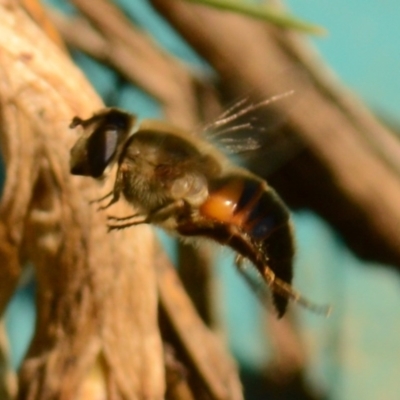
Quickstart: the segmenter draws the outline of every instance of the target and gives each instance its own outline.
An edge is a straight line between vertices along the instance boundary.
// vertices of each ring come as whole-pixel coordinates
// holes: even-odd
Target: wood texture
[[[90,398],[86,395],[88,387],[97,387],[91,398],[134,399],[138,398],[163,399],[165,388],[163,353],[157,319],[157,295],[155,274],[153,266],[153,235],[147,226],[111,235],[107,234],[105,216],[89,205],[89,201],[100,196],[102,190],[90,179],[72,177],[69,173],[69,150],[76,139],[76,134],[68,129],[69,122],[74,115],[87,116],[103,105],[83,76],[64,54],[40,30],[14,1],[3,1],[0,5],[0,85],[1,143],[7,174],[0,209],[1,233],[5,240],[0,248],[2,261],[1,300],[3,309],[14,287],[18,271],[25,260],[33,261],[37,282],[37,322],[34,338],[19,375],[19,399],[53,399]]]
[[[105,215],[89,203],[111,189],[112,177],[103,185],[96,184],[92,179],[71,176],[69,172],[69,150],[77,139],[76,133],[67,128],[73,116],[88,117],[102,106],[101,101],[62,50],[52,43],[17,4],[11,1],[0,3],[0,115],[2,122],[0,139],[7,173],[0,209],[0,253],[2,260],[0,290],[0,304],[3,310],[15,288],[24,263],[33,262],[37,283],[37,319],[34,337],[19,373],[18,399],[163,399],[168,385],[167,397],[173,399],[190,399],[194,389],[183,379],[177,387],[172,378],[177,375],[166,363],[158,316],[159,307],[179,341],[180,351],[188,360],[202,395],[195,393],[198,399],[234,400],[243,398],[237,368],[215,336],[202,322],[180,284],[173,267],[161,252],[155,259],[154,238],[151,229],[145,226],[107,234]],[[109,213],[122,215],[128,211],[126,203],[118,202]]]

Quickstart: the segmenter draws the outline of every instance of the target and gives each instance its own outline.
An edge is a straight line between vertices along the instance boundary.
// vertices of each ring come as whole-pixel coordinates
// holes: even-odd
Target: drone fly
[[[83,133],[71,150],[70,170],[72,174],[101,178],[117,162],[117,172],[113,190],[99,201],[112,198],[102,209],[108,208],[122,197],[135,208],[135,214],[122,218],[108,217],[110,230],[121,229],[145,223],[154,224],[185,237],[204,237],[235,250],[241,260],[246,259],[252,263],[272,291],[273,302],[279,317],[283,316],[290,299],[318,312],[328,312],[323,308],[313,304],[292,288],[293,260],[295,250],[293,229],[288,209],[274,190],[262,179],[243,168],[236,166],[214,145],[204,138],[187,133],[159,121],[145,120],[137,126],[135,116],[116,108],[105,108],[87,119],[73,118],[70,128],[80,127]]]

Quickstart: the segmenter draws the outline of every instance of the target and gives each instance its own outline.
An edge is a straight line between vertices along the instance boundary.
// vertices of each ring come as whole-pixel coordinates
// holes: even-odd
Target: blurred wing
[[[271,92],[277,95],[256,102],[251,93],[233,104],[213,122],[204,127],[202,134],[228,156],[240,154],[239,161],[247,165],[252,164],[252,170],[258,157],[256,169],[262,171],[262,175],[266,177],[280,168],[303,150],[305,145],[299,136],[295,135],[293,128],[287,123],[290,119],[293,111],[307,98],[307,94],[315,85],[314,81],[302,64],[280,70],[275,75]]]
[[[291,158],[301,151],[303,145],[299,138],[285,131],[284,126],[289,117],[290,111],[296,104],[294,92],[291,90],[254,104],[247,98],[239,100],[229,108],[214,121],[203,128],[203,135],[224,153],[229,156],[240,155],[240,162],[246,164],[255,157],[260,157],[267,162],[263,166],[263,174],[270,174],[278,169]],[[288,111],[285,115],[276,112],[273,108],[268,106],[275,102],[284,100],[289,102],[284,108]]]

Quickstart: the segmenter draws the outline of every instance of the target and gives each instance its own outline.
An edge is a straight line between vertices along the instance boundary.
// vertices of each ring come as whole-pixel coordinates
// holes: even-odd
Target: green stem
[[[326,30],[319,26],[301,20],[291,15],[281,13],[274,8],[246,3],[242,0],[239,1],[235,0],[186,0],[186,1],[205,5],[224,10],[236,12],[266,21],[267,21],[281,27],[290,28],[317,35],[322,35],[326,34]]]

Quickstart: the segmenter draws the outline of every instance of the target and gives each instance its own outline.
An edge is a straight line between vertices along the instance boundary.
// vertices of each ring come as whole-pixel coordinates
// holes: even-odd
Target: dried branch
[[[59,14],[52,13],[54,20],[62,35],[68,44],[115,68],[124,77],[147,92],[161,102],[167,118],[185,128],[192,128],[199,124],[196,93],[199,82],[185,66],[153,43],[151,38],[134,26],[114,4],[105,0],[99,0],[94,8],[92,2],[87,0],[74,0],[74,4],[85,15],[92,25],[90,25],[80,17],[70,18],[63,17]],[[93,24],[97,29],[93,28]]]
[[[226,356],[222,346],[205,326],[199,317],[180,283],[176,273],[164,254],[160,252],[156,259],[156,266],[159,285],[160,303],[164,312],[168,317],[170,324],[193,367],[210,394],[212,399],[227,399],[238,400],[242,399],[242,392],[235,365]]]
[[[215,252],[204,242],[200,248],[186,243],[179,243],[178,247],[179,255],[179,263],[178,267],[179,275],[185,288],[203,321],[209,326],[215,328],[218,324],[216,316],[215,303],[216,286],[215,285],[215,275],[213,271],[215,257]]]
[[[64,41],[62,39],[58,31],[50,19],[46,9],[39,0],[19,0],[20,4],[29,15],[36,23],[59,48],[67,52]]]
[[[181,362],[177,358],[174,349],[168,345],[164,345],[165,353],[166,373],[167,387],[166,398],[169,400],[194,400],[195,398],[187,380],[187,371]]]
[[[0,398],[3,400],[10,400],[16,397],[16,377],[15,372],[11,370],[10,363],[10,357],[8,349],[9,349],[4,323],[2,321],[0,324]]]
[[[331,99],[358,129],[365,141],[371,145],[371,150],[375,151],[381,158],[381,160],[389,165],[398,174],[400,174],[400,160],[398,156],[400,152],[400,142],[397,136],[385,126],[380,123],[366,106],[349,90],[338,81],[332,72],[327,67],[312,47],[305,44],[298,35],[287,33],[284,35],[275,35],[276,41],[277,39],[285,51],[297,62],[305,67],[309,73],[318,89]]]
[[[269,377],[274,376],[276,381],[285,382],[288,378],[304,371],[307,365],[307,359],[302,342],[298,334],[298,330],[292,319],[285,318],[287,319],[278,320],[269,314],[268,313],[267,320],[268,320],[267,327],[273,354],[272,362],[268,367]]]
[[[254,4],[243,1],[231,0],[186,0],[186,1],[205,5],[226,11],[230,11],[262,20],[280,27],[297,30],[312,34],[321,35],[326,33],[325,29],[302,20],[294,16],[285,13],[282,9],[280,10],[273,6],[261,3],[262,4]]]
[[[101,392],[114,398],[162,398],[165,386],[162,348],[157,323],[157,307],[156,282],[152,265],[152,234],[146,227],[112,235],[106,233],[104,215],[88,205],[88,201],[99,196],[99,190],[90,180],[70,177],[68,165],[69,150],[76,138],[66,127],[73,115],[87,116],[101,106],[101,102],[82,76],[59,49],[54,46],[32,22],[15,2],[5,1],[0,6],[0,101],[2,150],[7,170],[4,192],[0,208],[0,220],[5,241],[0,250],[9,257],[3,259],[2,272],[7,277],[0,282],[4,303],[10,292],[9,282],[15,282],[20,260],[28,259],[34,262],[38,287],[38,317],[35,335],[19,375],[19,399],[77,398],[78,394],[93,378],[93,368],[101,371]]]
[[[392,135],[376,122],[365,110],[361,110],[349,99],[338,104],[327,83],[324,88],[312,86],[305,90],[303,81],[294,79],[292,88],[302,95],[302,100],[290,113],[287,129],[299,135],[305,143],[307,149],[277,172],[271,180],[283,196],[294,206],[307,206],[317,211],[337,228],[356,252],[363,257],[393,264],[400,268],[400,210],[398,206],[400,195],[399,174],[391,165],[398,165],[400,150],[386,152],[385,147],[380,146],[380,153],[375,150],[371,143],[390,143],[394,142]],[[252,92],[257,100],[262,100],[282,90],[275,78],[279,72],[301,67],[299,57],[284,32],[267,29],[259,23],[231,14],[219,12],[179,1],[152,0],[153,5],[174,25],[202,56],[206,58],[218,72],[223,86],[230,99]],[[278,102],[273,105],[274,111],[284,115],[288,110]],[[379,136],[372,133],[379,125]],[[380,156],[385,151],[385,157]]]
[[[6,262],[2,267],[4,278],[0,283],[4,307],[15,286],[23,260],[33,261],[36,273],[38,318],[34,337],[19,375],[19,399],[65,398],[162,399],[165,389],[163,353],[157,319],[157,280],[161,307],[202,385],[213,399],[242,399],[241,389],[236,368],[212,334],[199,319],[177,280],[173,268],[163,256],[157,256],[155,276],[153,252],[153,236],[149,228],[142,227],[107,235],[105,216],[89,205],[89,201],[100,197],[99,189],[90,179],[70,177],[68,165],[69,151],[76,138],[66,127],[74,114],[86,117],[101,106],[101,102],[63,53],[52,44],[17,5],[0,5],[0,108],[2,123],[1,135],[3,155],[7,169],[6,183],[0,209],[0,233],[5,239],[0,248]],[[126,213],[125,204],[114,205],[115,213]],[[174,393],[189,398],[192,387]]]

